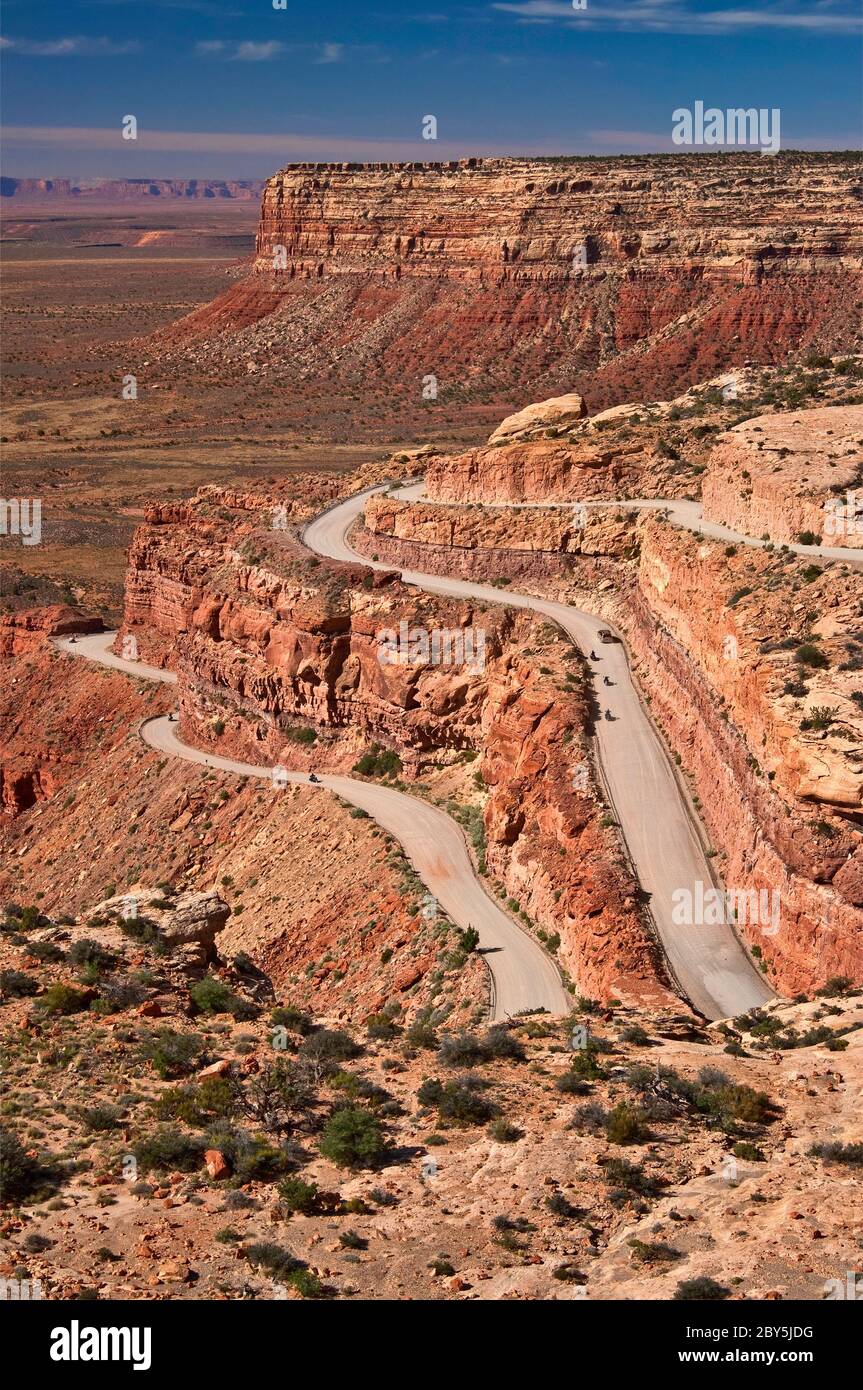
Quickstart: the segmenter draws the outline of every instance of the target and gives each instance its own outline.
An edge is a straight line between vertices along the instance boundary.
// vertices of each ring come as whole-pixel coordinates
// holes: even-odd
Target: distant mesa
[[[72,199],[97,202],[126,202],[158,198],[166,200],[213,199],[252,202],[260,199],[264,185],[262,180],[137,179],[122,180],[108,179],[75,180],[1,177],[0,182],[0,197],[27,200],[49,200]]]
[[[626,401],[667,398],[748,360],[764,365],[784,363],[801,351],[854,351],[860,340],[859,302],[863,288],[863,210],[858,199],[858,166],[841,154],[786,153],[767,162],[756,155],[471,160],[448,164],[288,165],[266,181],[251,273],[215,300],[159,333],[160,344],[213,368],[243,371],[250,357],[289,382],[292,374],[347,383],[355,372],[410,389],[432,369],[444,385],[538,400],[575,392],[596,412]]]

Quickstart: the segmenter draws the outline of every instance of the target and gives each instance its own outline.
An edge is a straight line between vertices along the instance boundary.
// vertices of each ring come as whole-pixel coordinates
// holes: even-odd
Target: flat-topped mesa
[[[766,163],[758,154],[538,159],[468,159],[441,163],[299,164],[286,166],[265,183],[254,267],[258,276],[319,277],[377,272],[385,278],[441,277],[494,284],[524,281],[576,281],[649,269],[684,268],[709,280],[728,278],[745,285],[784,273],[860,267],[863,262],[863,218],[858,193],[859,176],[852,160],[839,156],[780,155]]]

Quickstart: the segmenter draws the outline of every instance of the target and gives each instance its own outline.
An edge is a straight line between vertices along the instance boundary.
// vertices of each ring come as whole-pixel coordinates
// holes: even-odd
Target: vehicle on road
[[[621,642],[619,637],[618,637],[608,629],[601,629],[598,633],[599,640],[605,644]]]
[[[311,783],[318,784],[320,783],[320,779],[312,772],[310,775],[309,780]]]

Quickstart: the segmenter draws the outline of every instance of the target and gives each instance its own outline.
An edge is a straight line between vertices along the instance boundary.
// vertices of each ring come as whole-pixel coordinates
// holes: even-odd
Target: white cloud
[[[269,61],[279,56],[285,49],[285,45],[277,40],[263,42],[245,41],[239,43],[232,56],[235,60],[252,62]]]
[[[310,60],[319,65],[333,65],[349,60],[373,62],[383,62],[387,60],[386,52],[377,45],[351,45],[339,42],[303,43],[285,43],[276,39],[267,42],[210,40],[196,42],[194,52],[200,57],[215,57],[233,61],[260,62],[273,60],[285,54],[289,54]]]
[[[18,52],[26,56],[45,57],[80,56],[78,57],[118,56],[135,52],[140,50],[141,44],[136,40],[117,42],[105,37],[94,38],[83,36],[77,36],[50,40],[32,40],[24,38],[2,38],[2,49]]]
[[[747,9],[719,8],[708,10],[701,8],[691,9],[687,0],[631,0],[625,4],[589,0],[585,9],[575,12],[570,0],[495,0],[491,9],[511,15],[523,24],[550,24],[556,21],[563,22],[569,27],[607,30],[721,34],[766,29],[784,29],[842,34],[860,32],[863,20],[853,4],[830,0],[814,5],[805,0],[787,0],[783,9],[755,5]]]

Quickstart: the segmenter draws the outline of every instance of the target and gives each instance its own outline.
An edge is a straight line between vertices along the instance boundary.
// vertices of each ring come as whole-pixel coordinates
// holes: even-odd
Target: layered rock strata
[[[376,741],[398,752],[407,778],[442,755],[445,761],[481,751],[483,854],[526,918],[559,941],[560,959],[583,991],[663,998],[662,968],[612,828],[602,825],[602,805],[595,791],[573,789],[573,766],[587,758],[583,730],[590,716],[571,648],[526,614],[482,605],[419,600],[387,574],[372,577],[361,567],[321,565],[286,534],[255,530],[247,511],[229,521],[213,515],[210,495],[176,507],[154,509],[131,546],[125,630],[136,634],[142,656],[168,661],[178,672],[182,737],[265,764],[280,759],[292,766],[351,766],[361,749]],[[403,621],[409,630],[484,633],[482,668],[422,662],[415,666],[380,661],[380,632],[399,632]]]

